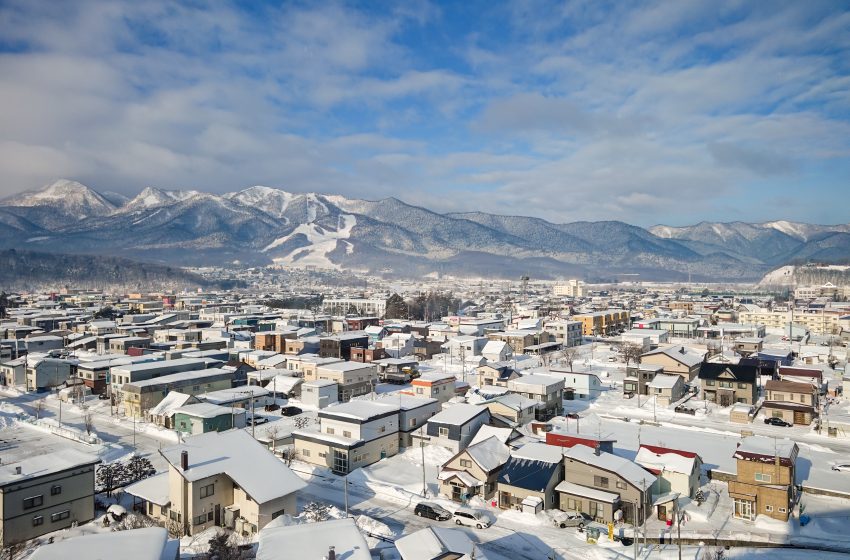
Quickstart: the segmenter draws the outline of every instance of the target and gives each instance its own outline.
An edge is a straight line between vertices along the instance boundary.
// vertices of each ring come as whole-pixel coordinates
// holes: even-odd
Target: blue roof
[[[552,463],[521,458],[517,458],[511,457],[502,468],[498,478],[498,482],[533,491],[544,491],[547,486],[558,469],[562,468],[562,463]]]

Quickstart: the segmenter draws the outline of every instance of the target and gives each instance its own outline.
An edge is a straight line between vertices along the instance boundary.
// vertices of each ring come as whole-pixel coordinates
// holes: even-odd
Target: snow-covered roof
[[[637,488],[648,488],[655,482],[656,477],[638,464],[613,454],[604,452],[596,455],[593,449],[582,445],[577,445],[566,451],[565,457],[609,471],[617,474]]]
[[[482,354],[500,354],[502,350],[509,346],[507,342],[496,340],[489,340],[484,346],[481,351]]]
[[[560,387],[564,387],[564,379],[550,375],[540,374],[532,374],[528,375],[524,375],[518,378],[507,381],[510,389],[519,388],[535,388],[542,387],[551,388],[560,385]]]
[[[476,433],[472,440],[470,441],[469,446],[472,446],[491,437],[495,437],[503,443],[507,443],[511,439],[515,431],[513,428],[501,428],[488,425],[482,425]]]
[[[486,556],[476,547],[474,543],[462,530],[438,527],[428,527],[395,540],[395,545],[403,560],[431,560],[435,558],[441,558],[448,554],[463,554],[456,560],[468,560],[473,557],[473,546],[474,548],[474,558],[478,560],[486,560]]]
[[[485,414],[489,415],[489,409],[474,405],[461,403],[445,407],[442,411],[428,419],[428,422],[455,425],[462,425],[467,423],[480,414]]]
[[[103,532],[78,536],[39,546],[30,556],[31,560],[63,560],[85,558],[93,560],[118,556],[124,560],[158,560],[173,559],[177,553],[178,541],[169,541],[166,529],[159,527],[148,527],[123,531]]]
[[[149,410],[149,414],[153,416],[169,415],[174,413],[174,411],[183,406],[193,397],[190,395],[175,391],[171,391],[156,405]]]
[[[170,501],[169,473],[166,471],[141,480],[126,487],[124,491],[131,495],[160,506],[165,506],[171,503]]]
[[[647,386],[651,388],[668,389],[672,389],[676,384],[681,382],[681,376],[673,374],[666,374],[660,373],[655,375],[653,379]]]
[[[0,486],[17,483],[86,465],[98,463],[101,461],[97,456],[69,448],[61,451],[27,457],[16,461],[11,450],[3,450],[5,455],[0,466]],[[17,468],[22,469],[19,475],[17,472]]]
[[[642,446],[639,450],[634,462],[640,465],[655,472],[661,472],[666,471],[688,475],[692,473],[694,469],[696,461],[696,457],[687,457],[673,452],[667,453],[657,453],[652,450]]]
[[[511,457],[515,459],[523,459],[548,463],[557,463],[561,462],[563,455],[563,448],[538,442],[532,442],[526,444],[519,448],[511,452]]]
[[[198,398],[210,403],[218,404],[234,402],[265,397],[271,394],[270,389],[254,385],[244,385],[246,386],[233,387],[209,392],[202,395],[198,395]]]
[[[380,401],[358,400],[353,400],[343,403],[330,405],[319,413],[319,416],[323,418],[327,417],[367,421],[374,418],[398,412],[400,406],[396,403],[393,403],[391,399],[384,399]]]
[[[194,481],[220,474],[226,474],[244,490],[256,503],[264,503],[274,499],[288,495],[305,487],[305,483],[261,444],[243,430],[230,430],[223,432],[211,432],[187,438],[184,443],[162,450],[163,457],[187,480]],[[189,467],[185,472],[181,467],[181,451],[188,451]]]
[[[702,362],[704,355],[698,353],[681,345],[675,346],[653,350],[643,354],[644,357],[654,355],[663,354],[679,362],[688,367],[692,367]]]
[[[449,480],[452,478],[459,478],[463,484],[468,487],[472,487],[483,486],[484,483],[465,471],[457,470],[447,469],[439,472],[437,478],[442,481]]]
[[[237,414],[236,410],[230,407],[226,407],[206,402],[191,404],[179,407],[173,412],[180,413],[199,418],[203,418],[207,419],[214,418],[224,415]],[[238,413],[244,414],[246,412],[242,409],[239,409]]]
[[[619,494],[607,492],[566,481],[562,481],[555,487],[555,491],[559,492],[588,498],[595,501],[610,503],[616,503],[619,499]]]
[[[494,470],[505,463],[510,455],[510,449],[494,435],[485,440],[470,446],[465,449],[469,455],[484,471],[489,472]]]
[[[780,439],[754,435],[743,438],[739,444],[733,456],[735,459],[767,460],[771,461],[777,457],[785,463],[796,458],[798,451],[798,447],[796,443],[788,438]]]
[[[285,560],[293,557],[293,552],[297,552],[297,557],[301,559],[320,560],[326,557],[330,546],[334,547],[336,558],[348,560],[372,560],[368,544],[356,525],[354,518],[347,518],[294,525],[283,525],[286,516],[281,516],[273,520],[260,531],[256,560]]]

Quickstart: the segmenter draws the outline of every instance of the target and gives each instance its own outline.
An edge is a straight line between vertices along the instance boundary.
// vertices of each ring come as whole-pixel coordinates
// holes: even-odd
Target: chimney
[[[601,444],[597,442],[597,443],[594,448],[594,453],[596,456],[600,456],[601,450]]]
[[[327,556],[327,560],[336,560],[335,550],[334,546],[329,546],[328,554]]]
[[[183,471],[187,471],[189,468],[189,462],[188,451],[182,451],[181,454],[181,467]]]
[[[22,467],[20,466],[16,466],[15,469],[15,474],[17,475],[21,475],[22,473]]]

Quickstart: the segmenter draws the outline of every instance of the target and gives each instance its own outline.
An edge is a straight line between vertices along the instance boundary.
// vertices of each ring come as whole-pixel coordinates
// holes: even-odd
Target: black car
[[[771,417],[769,418],[765,418],[764,423],[775,426],[788,427],[792,426],[792,424],[786,421],[781,418],[775,417]]]
[[[420,517],[425,517],[436,520],[441,521],[449,520],[452,516],[451,512],[440,506],[439,505],[427,502],[421,502],[415,506],[414,513]]]
[[[295,416],[304,412],[300,408],[293,406],[287,406],[281,408],[281,415],[286,416]]]

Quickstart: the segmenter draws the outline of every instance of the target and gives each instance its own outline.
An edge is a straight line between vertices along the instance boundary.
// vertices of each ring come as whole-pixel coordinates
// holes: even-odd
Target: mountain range
[[[850,224],[826,226],[780,221],[761,223],[703,223],[686,227],[656,226],[646,229],[617,221],[554,223],[532,217],[496,215],[479,212],[441,214],[391,198],[371,201],[311,193],[296,193],[260,186],[222,195],[193,191],[147,188],[131,199],[116,193],[98,192],[74,181],[59,180],[43,188],[0,201],[0,249],[10,249],[117,256],[172,265],[193,266],[270,265],[342,269],[411,277],[435,273],[474,277],[516,278],[524,274],[540,280],[568,276],[592,279],[661,280],[754,280],[778,266],[809,261],[840,262],[850,260]]]

